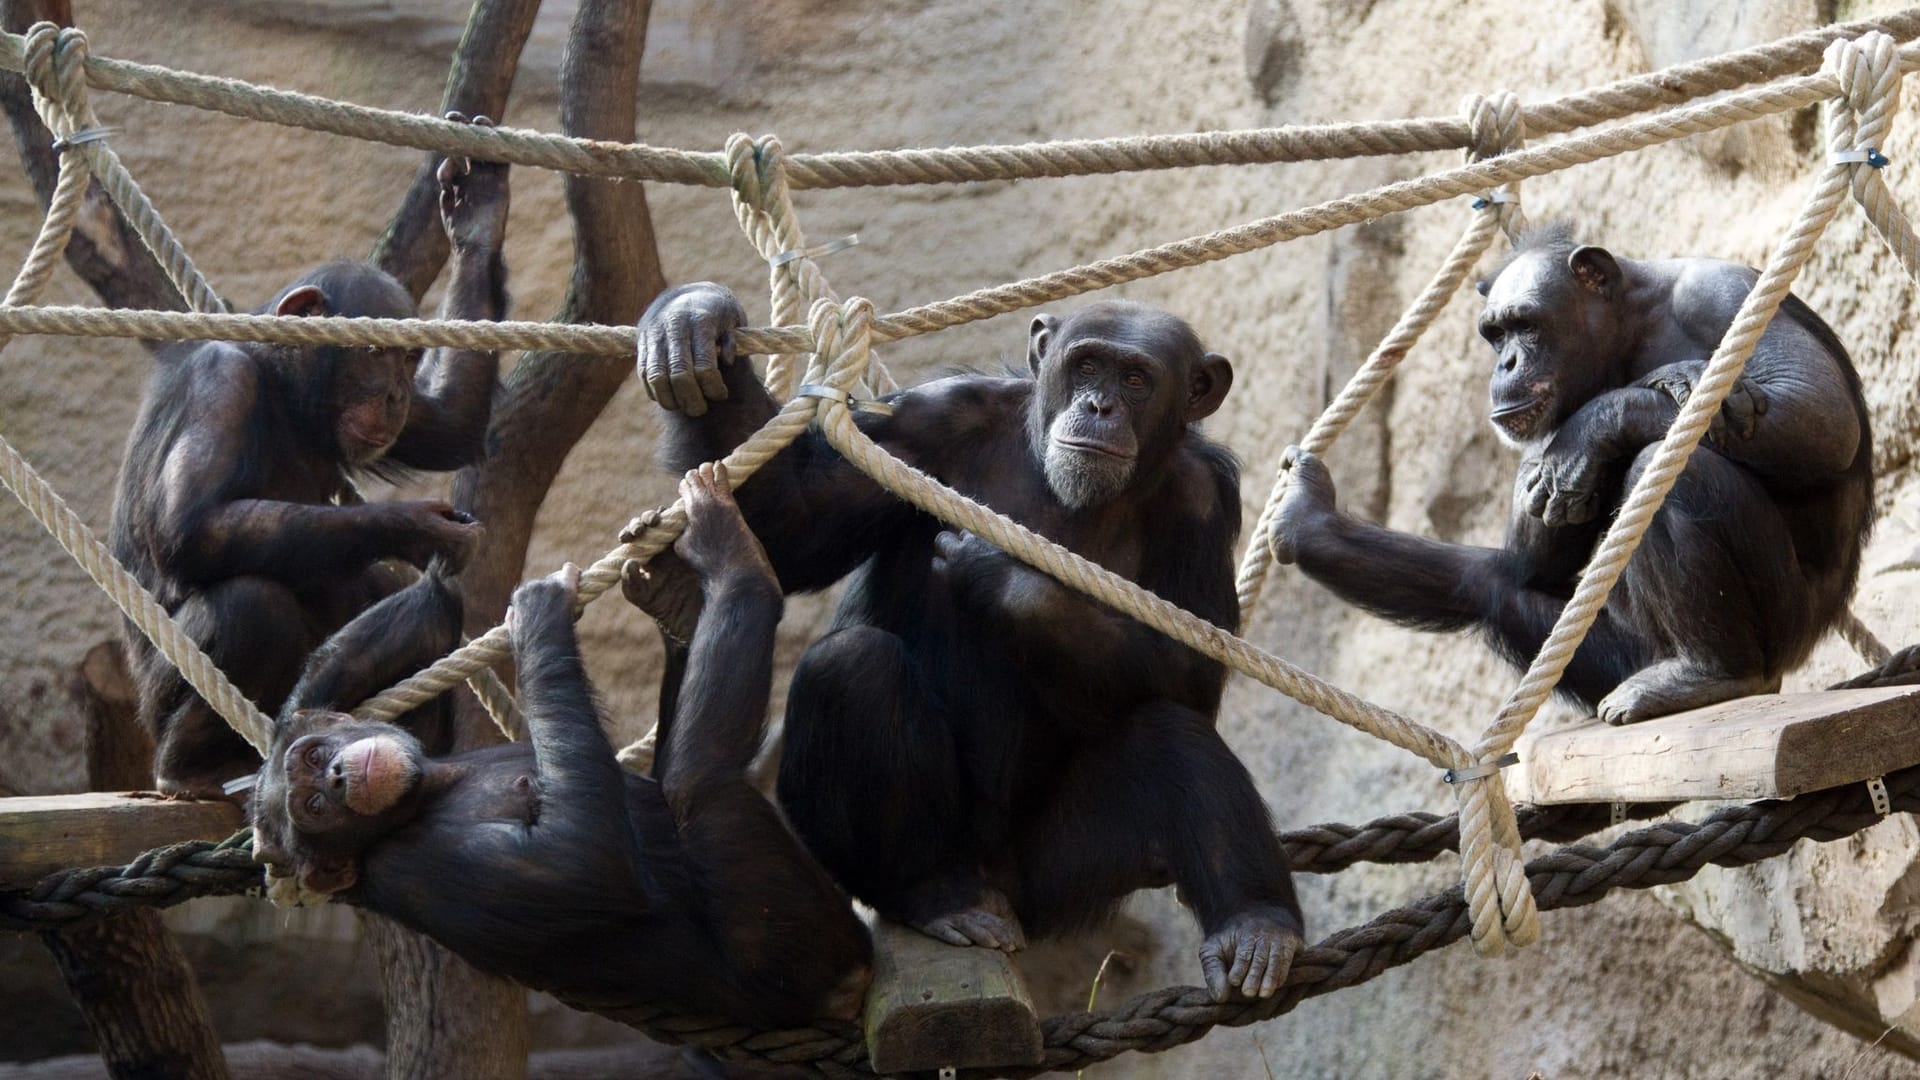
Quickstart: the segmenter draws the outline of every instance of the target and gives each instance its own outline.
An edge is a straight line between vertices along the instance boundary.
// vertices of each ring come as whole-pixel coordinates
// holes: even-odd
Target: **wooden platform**
[[[1517,800],[1540,804],[1782,798],[1873,778],[1920,763],[1920,686],[1755,696],[1623,727],[1598,722],[1523,736],[1517,747],[1521,762],[1506,771],[1510,794]]]
[[[1030,997],[1008,954],[989,949],[950,946],[905,927],[878,920],[874,922],[875,976],[867,998],[864,1023],[870,1059],[876,1074],[933,1072],[944,1068],[997,1067],[1038,1064],[1042,1056],[1042,1038]]]
[[[0,799],[0,890],[27,888],[51,872],[73,868],[123,864],[151,848],[192,839],[220,840],[244,826],[242,810],[230,802],[136,798],[123,793],[86,793],[81,794]]]

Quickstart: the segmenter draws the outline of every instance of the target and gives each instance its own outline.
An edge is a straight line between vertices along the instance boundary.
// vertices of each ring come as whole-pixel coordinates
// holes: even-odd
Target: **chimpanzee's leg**
[[[1783,671],[1802,660],[1829,620],[1798,563],[1784,515],[1753,474],[1704,445],[1696,450],[1611,595],[1606,611],[1619,625],[1632,625],[1662,658],[1632,674],[1598,704],[1598,715],[1612,723],[1626,723],[1753,694],[1777,691]],[[1644,470],[1656,447],[1647,447],[1634,462],[1628,485]]]
[[[302,602],[286,586],[263,578],[243,577],[225,580],[188,599],[174,614],[177,621],[249,700],[270,716],[276,713],[299,676],[306,657],[324,635]],[[259,768],[259,755],[157,654],[141,655],[142,703],[151,702],[156,747],[155,766],[157,788],[166,793],[219,796],[221,783]]]
[[[1304,926],[1284,854],[1252,778],[1205,715],[1178,705],[1157,702],[1122,718],[1110,732],[1082,744],[1067,766],[1051,802],[1018,840],[1022,880],[1016,908],[1028,928],[1039,935],[1079,928],[1104,918],[1130,891],[1174,881],[1208,937],[1200,952],[1209,985],[1222,997],[1229,985],[1273,991],[1298,945]]]
[[[953,943],[1017,949],[1024,942],[1003,895],[985,885],[969,835],[967,801],[952,732],[900,638],[876,627],[854,626],[834,631],[811,646],[798,666],[790,689],[778,791],[789,820],[812,852],[844,887],[886,916]]]

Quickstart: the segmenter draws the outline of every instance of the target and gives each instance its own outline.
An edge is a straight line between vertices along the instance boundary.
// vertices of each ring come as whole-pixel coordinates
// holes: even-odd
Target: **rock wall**
[[[1512,88],[1529,101],[1896,5],[1785,0],[1673,5],[1644,1],[1281,0],[1019,4],[1002,0],[796,0],[772,5],[656,0],[642,106],[643,139],[716,150],[733,130],[778,132],[791,150],[962,144],[1450,113],[1466,93]],[[1920,837],[1904,817],[1840,844],[1547,918],[1544,945],[1493,963],[1459,947],[1256,1028],[1218,1032],[1197,1046],[1090,1070],[1097,1076],[1658,1077],[1907,1075],[1920,1040],[1920,960],[1910,948]],[[1453,164],[1455,154],[973,186],[802,193],[798,207],[813,238],[860,232],[863,244],[823,264],[839,289],[892,309],[1232,224]],[[1431,274],[1470,212],[1462,200],[1119,289],[1185,314],[1240,372],[1232,399],[1210,430],[1244,455],[1249,518],[1265,496],[1273,465]],[[95,104],[122,155],[219,288],[244,306],[259,302],[307,263],[367,251],[418,160],[414,153],[102,95]],[[218,0],[187,6],[79,0],[77,14],[99,54],[216,73],[400,109],[431,109],[466,6],[459,0],[306,0],[269,6]],[[1762,121],[1527,183],[1526,207],[1629,255],[1709,254],[1759,263],[1794,214],[1818,162],[1811,116]],[[1462,300],[1409,359],[1397,382],[1330,455],[1346,505],[1403,529],[1469,543],[1497,542],[1512,464],[1482,420],[1485,356]],[[1920,540],[1920,507],[1910,450],[1920,410],[1914,290],[1856,212],[1842,212],[1799,288],[1853,348],[1874,410],[1882,519],[1862,588],[1861,613],[1890,643],[1920,639],[1907,564]],[[111,607],[15,505],[0,509],[0,710],[0,784],[14,791],[72,790],[81,780],[79,717],[59,688],[88,646],[115,632]],[[173,916],[200,962],[227,1037],[342,1042],[378,1037],[352,919],[339,911],[293,920],[257,907],[200,902]],[[1465,737],[1489,718],[1514,678],[1473,641],[1417,636],[1349,612],[1295,574],[1278,573],[1249,632],[1253,640],[1381,703]],[[0,359],[0,425],[93,524],[104,527],[116,460],[147,363],[130,343],[20,339]],[[1284,826],[1450,807],[1434,770],[1244,681],[1235,681],[1221,722]],[[528,572],[600,554],[632,511],[668,498],[671,482],[650,465],[656,419],[631,385],[574,454],[546,506]],[[1025,963],[1049,1009],[1080,1008],[1107,949],[1123,951],[1098,990],[1103,1003],[1172,981],[1193,982],[1197,934],[1167,895],[1146,894],[1104,935],[1036,950]],[[659,188],[650,193],[670,278],[715,277],[756,298],[766,284],[719,191]],[[509,251],[519,314],[541,318],[556,307],[571,253],[557,176],[518,170]],[[658,652],[640,620],[615,599],[586,615],[585,644],[620,737],[636,734],[653,705]],[[24,1059],[86,1045],[33,942],[0,942],[0,1008],[40,1018],[0,1039],[0,1057]],[[1452,883],[1451,863],[1300,880],[1315,936]],[[1017,358],[1024,335],[1017,315],[890,347],[897,373]],[[529,49],[509,123],[555,128],[555,76],[571,4],[550,0]],[[0,267],[18,264],[39,217],[18,171],[0,167]],[[1887,178],[1905,206],[1920,205],[1911,118],[1897,123]],[[542,1041],[573,1046],[625,1034],[547,1007]],[[296,950],[341,968],[258,1006]],[[1838,642],[1823,647],[1792,685],[1815,688],[1859,666]],[[793,603],[781,640],[789,661],[822,624],[822,601]],[[49,302],[91,303],[86,289],[63,271]]]

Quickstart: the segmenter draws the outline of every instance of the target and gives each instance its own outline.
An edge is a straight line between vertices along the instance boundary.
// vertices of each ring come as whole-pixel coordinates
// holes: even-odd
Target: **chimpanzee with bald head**
[[[1757,278],[1751,269],[1706,257],[1633,261],[1573,242],[1562,228],[1528,235],[1483,291],[1481,333],[1497,355],[1490,383],[1490,415],[1499,437],[1522,452],[1506,545],[1492,549],[1456,546],[1399,534],[1336,512],[1331,479],[1322,463],[1302,452],[1274,529],[1278,553],[1349,601],[1405,625],[1432,630],[1479,629],[1515,665],[1529,664],[1563,609],[1606,526],[1648,463]],[[1655,519],[1559,686],[1610,723],[1625,723],[1775,689],[1846,611],[1873,516],[1870,427],[1858,375],[1833,331],[1799,299],[1789,297],[1760,339],[1750,362]]]
[[[1282,982],[1303,930],[1285,859],[1255,784],[1214,728],[1225,676],[1220,665],[1032,570],[980,538],[950,531],[864,476],[813,432],[773,457],[737,494],[786,591],[816,590],[854,573],[832,630],[801,658],[789,694],[778,794],[796,831],[839,882],[884,915],[952,943],[1016,950],[1028,934],[1048,935],[1093,924],[1137,888],[1176,883],[1202,924],[1201,967],[1214,994],[1271,995]],[[861,430],[912,466],[1214,624],[1231,629],[1238,620],[1232,561],[1240,513],[1236,462],[1196,427],[1225,399],[1232,370],[1177,317],[1133,304],[1105,303],[1032,322],[1027,376],[954,375],[890,396],[891,415],[859,414]],[[746,316],[731,293],[698,283],[663,294],[640,322],[641,371],[650,393],[671,411],[666,459],[675,468],[725,455],[774,414],[776,404],[729,340]]]
[[[113,551],[247,696],[270,714],[285,699],[308,653],[333,631],[404,581],[380,560],[399,559],[421,567],[437,555],[463,563],[480,535],[474,520],[441,500],[361,503],[354,477],[458,469],[481,459],[497,377],[497,353],[457,349],[364,348],[196,341],[162,350],[130,437],[116,495],[110,537]],[[260,760],[137,631],[127,639],[140,689],[140,714],[156,740],[156,783],[164,792],[219,795],[222,782],[254,772]],[[505,273],[501,255],[508,205],[507,166],[452,158],[440,166],[442,218],[453,248],[442,318],[498,320],[506,314]],[[340,261],[318,267],[285,289],[264,311],[284,316],[417,317],[414,300],[395,279],[365,263]]]
[[[762,552],[731,501],[723,466],[708,465],[683,481],[689,524],[672,551],[625,576],[628,597],[659,620],[686,678],[664,730],[654,779],[622,769],[605,735],[573,626],[580,572],[574,567],[516,590],[507,616],[529,739],[448,756],[431,755],[415,735],[418,714],[396,724],[357,720],[341,711],[434,661],[457,642],[461,602],[443,566],[361,615],[316,651],[281,715],[252,803],[256,853],[276,876],[387,916],[433,938],[480,969],[554,994],[570,1005],[620,1018],[661,1008],[777,1028],[856,1013],[870,974],[867,932],[843,894],[801,848],[745,774],[764,733],[781,594]]]

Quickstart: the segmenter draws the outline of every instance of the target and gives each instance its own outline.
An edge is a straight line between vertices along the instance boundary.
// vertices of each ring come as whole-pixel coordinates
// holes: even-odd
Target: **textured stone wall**
[[[1512,88],[1529,101],[1894,5],[1777,2],[1292,0],[1022,4],[1000,0],[799,0],[763,5],[657,0],[646,70],[641,137],[665,145],[717,149],[733,130],[778,132],[791,150],[958,144],[1450,113],[1466,93]],[[1544,944],[1495,963],[1459,947],[1255,1029],[1219,1032],[1198,1046],[1091,1070],[1096,1076],[1519,1077],[1905,1076],[1920,1038],[1920,961],[1910,949],[1920,838],[1903,818],[1844,843],[1547,918]],[[891,309],[1188,235],[1453,164],[1456,155],[972,186],[801,193],[798,205],[811,237],[860,232],[862,245],[823,264],[839,289]],[[1239,369],[1234,395],[1210,431],[1244,455],[1249,516],[1264,497],[1274,462],[1424,283],[1465,222],[1464,200],[1130,286],[1122,294],[1183,312]],[[104,96],[96,103],[122,154],[220,290],[248,306],[309,262],[367,251],[417,162],[414,153]],[[465,7],[461,0],[143,3],[78,2],[96,51],[410,110],[433,107]],[[1708,254],[1759,263],[1794,213],[1815,167],[1816,125],[1805,115],[1776,118],[1527,183],[1525,205],[1627,255]],[[1408,530],[1462,542],[1496,543],[1512,464],[1482,419],[1486,358],[1463,300],[1409,359],[1396,384],[1330,455],[1345,505]],[[1874,409],[1882,518],[1862,588],[1861,614],[1891,643],[1920,639],[1906,566],[1920,538],[1910,447],[1920,410],[1914,291],[1856,213],[1847,211],[1822,242],[1800,290],[1852,346]],[[10,501],[0,513],[0,783],[16,791],[72,790],[80,781],[78,716],[59,688],[86,648],[115,630],[110,606]],[[377,1036],[351,919],[338,912],[292,920],[257,907],[201,903],[175,916],[206,973],[227,1036],[332,1042]],[[1378,701],[1463,737],[1478,731],[1514,679],[1473,641],[1417,636],[1346,611],[1316,587],[1279,572],[1249,632],[1254,640]],[[103,527],[117,458],[147,361],[128,343],[21,340],[0,357],[0,424],[91,522]],[[1241,680],[1231,688],[1221,727],[1252,768],[1282,827],[1450,805],[1433,769]],[[631,385],[572,457],[545,510],[528,572],[600,554],[632,510],[667,498],[671,482],[650,464],[656,420]],[[1195,976],[1196,931],[1165,894],[1139,896],[1109,933],[1036,950],[1025,963],[1049,1009],[1079,1008],[1108,948],[1124,951],[1099,989],[1102,1002]],[[766,283],[718,191],[662,188],[650,193],[670,278],[716,277],[759,299]],[[520,315],[541,318],[556,306],[571,253],[557,177],[518,171],[509,252]],[[637,616],[612,599],[588,612],[585,645],[621,737],[652,711],[658,652]],[[1315,936],[1453,882],[1449,863],[1300,881]],[[47,1037],[0,1036],[0,1058],[84,1046],[69,1017],[47,1003],[48,967],[30,942],[0,943],[0,1004]],[[1025,320],[1014,316],[891,347],[887,358],[904,374],[1018,358]],[[549,0],[507,120],[553,129],[557,67],[570,4]],[[0,267],[18,263],[38,219],[16,170],[0,167]],[[339,964],[342,975],[256,1005],[292,949]],[[1920,205],[1912,118],[1900,120],[1886,178],[1906,206]],[[1824,647],[1790,685],[1815,688],[1859,664],[1839,642]],[[822,602],[795,601],[781,636],[789,660],[821,626]],[[621,1036],[548,1008],[542,1038],[559,1045]],[[63,272],[50,301],[90,302],[86,289]],[[323,993],[349,1015],[321,1023],[310,999]]]

